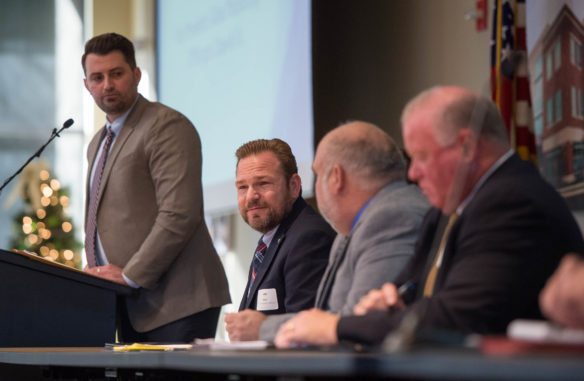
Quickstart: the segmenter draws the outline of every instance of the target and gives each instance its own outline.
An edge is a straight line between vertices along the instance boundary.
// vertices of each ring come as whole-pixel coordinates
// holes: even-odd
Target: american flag
[[[537,162],[537,154],[535,146],[535,136],[533,130],[533,122],[527,65],[525,7],[525,0],[495,0],[491,47],[491,91],[492,99],[497,105],[502,115],[509,134],[511,145],[523,159]]]

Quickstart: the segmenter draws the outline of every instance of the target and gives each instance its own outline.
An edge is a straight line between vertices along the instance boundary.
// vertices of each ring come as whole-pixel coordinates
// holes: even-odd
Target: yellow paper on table
[[[166,351],[183,350],[187,350],[192,348],[192,344],[148,344],[135,343],[128,345],[124,345],[114,346],[112,350],[121,352],[126,351]]]

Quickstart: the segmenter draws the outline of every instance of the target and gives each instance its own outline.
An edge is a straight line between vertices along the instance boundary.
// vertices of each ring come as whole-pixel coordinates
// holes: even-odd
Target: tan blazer
[[[120,132],[109,155],[103,174],[98,207],[97,228],[108,261],[122,268],[125,275],[142,287],[135,295],[125,299],[133,328],[140,332],[148,331],[211,307],[216,307],[231,302],[225,273],[212,244],[204,219],[201,177],[201,145],[197,131],[186,117],[162,104],[150,102],[141,95]],[[88,147],[89,169],[93,164],[104,131],[103,127],[94,137]]]

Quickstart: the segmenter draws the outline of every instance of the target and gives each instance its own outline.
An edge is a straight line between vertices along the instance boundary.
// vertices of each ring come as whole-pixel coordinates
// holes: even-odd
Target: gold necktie
[[[437,274],[439,268],[441,264],[445,246],[447,241],[448,236],[452,227],[458,216],[458,213],[453,213],[449,218],[448,222],[443,233],[438,250],[436,254],[431,268],[426,279],[423,296],[426,297],[431,297],[433,293]]]

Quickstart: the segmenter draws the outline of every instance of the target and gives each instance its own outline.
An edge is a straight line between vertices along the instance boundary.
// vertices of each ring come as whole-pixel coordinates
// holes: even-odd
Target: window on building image
[[[575,117],[582,118],[584,117],[584,113],[582,99],[582,90],[572,86],[571,89],[571,94],[572,116]]]
[[[534,69],[532,74],[536,80],[539,79],[541,79],[541,77],[543,74],[543,55],[539,55],[536,60],[535,62]]]
[[[561,90],[558,90],[555,95],[555,122],[557,122],[561,121],[562,117],[562,97]]]
[[[549,98],[547,101],[546,118],[546,126],[549,127],[553,124],[553,98]]]
[[[534,69],[532,74],[534,79],[532,89],[533,110],[534,120],[534,126],[536,135],[540,136],[543,132],[544,121],[543,116],[543,80],[543,55],[539,55],[535,62]]]
[[[560,67],[561,65],[561,41],[559,38],[554,45],[554,63],[555,65],[554,68],[556,72]]]
[[[573,35],[571,35],[570,42],[570,59],[571,63],[581,69],[582,67],[582,46],[579,40]]]
[[[537,135],[541,135],[543,132],[543,117],[541,114],[534,118],[534,129]]]
[[[577,117],[578,116],[577,101],[577,90],[576,88],[572,86],[571,89],[571,105],[572,115],[573,117]]]
[[[552,77],[553,73],[553,56],[551,50],[546,56],[546,79],[548,79],[548,80]]]
[[[584,117],[584,111],[582,108],[582,89],[578,89],[578,115],[580,118]]]

